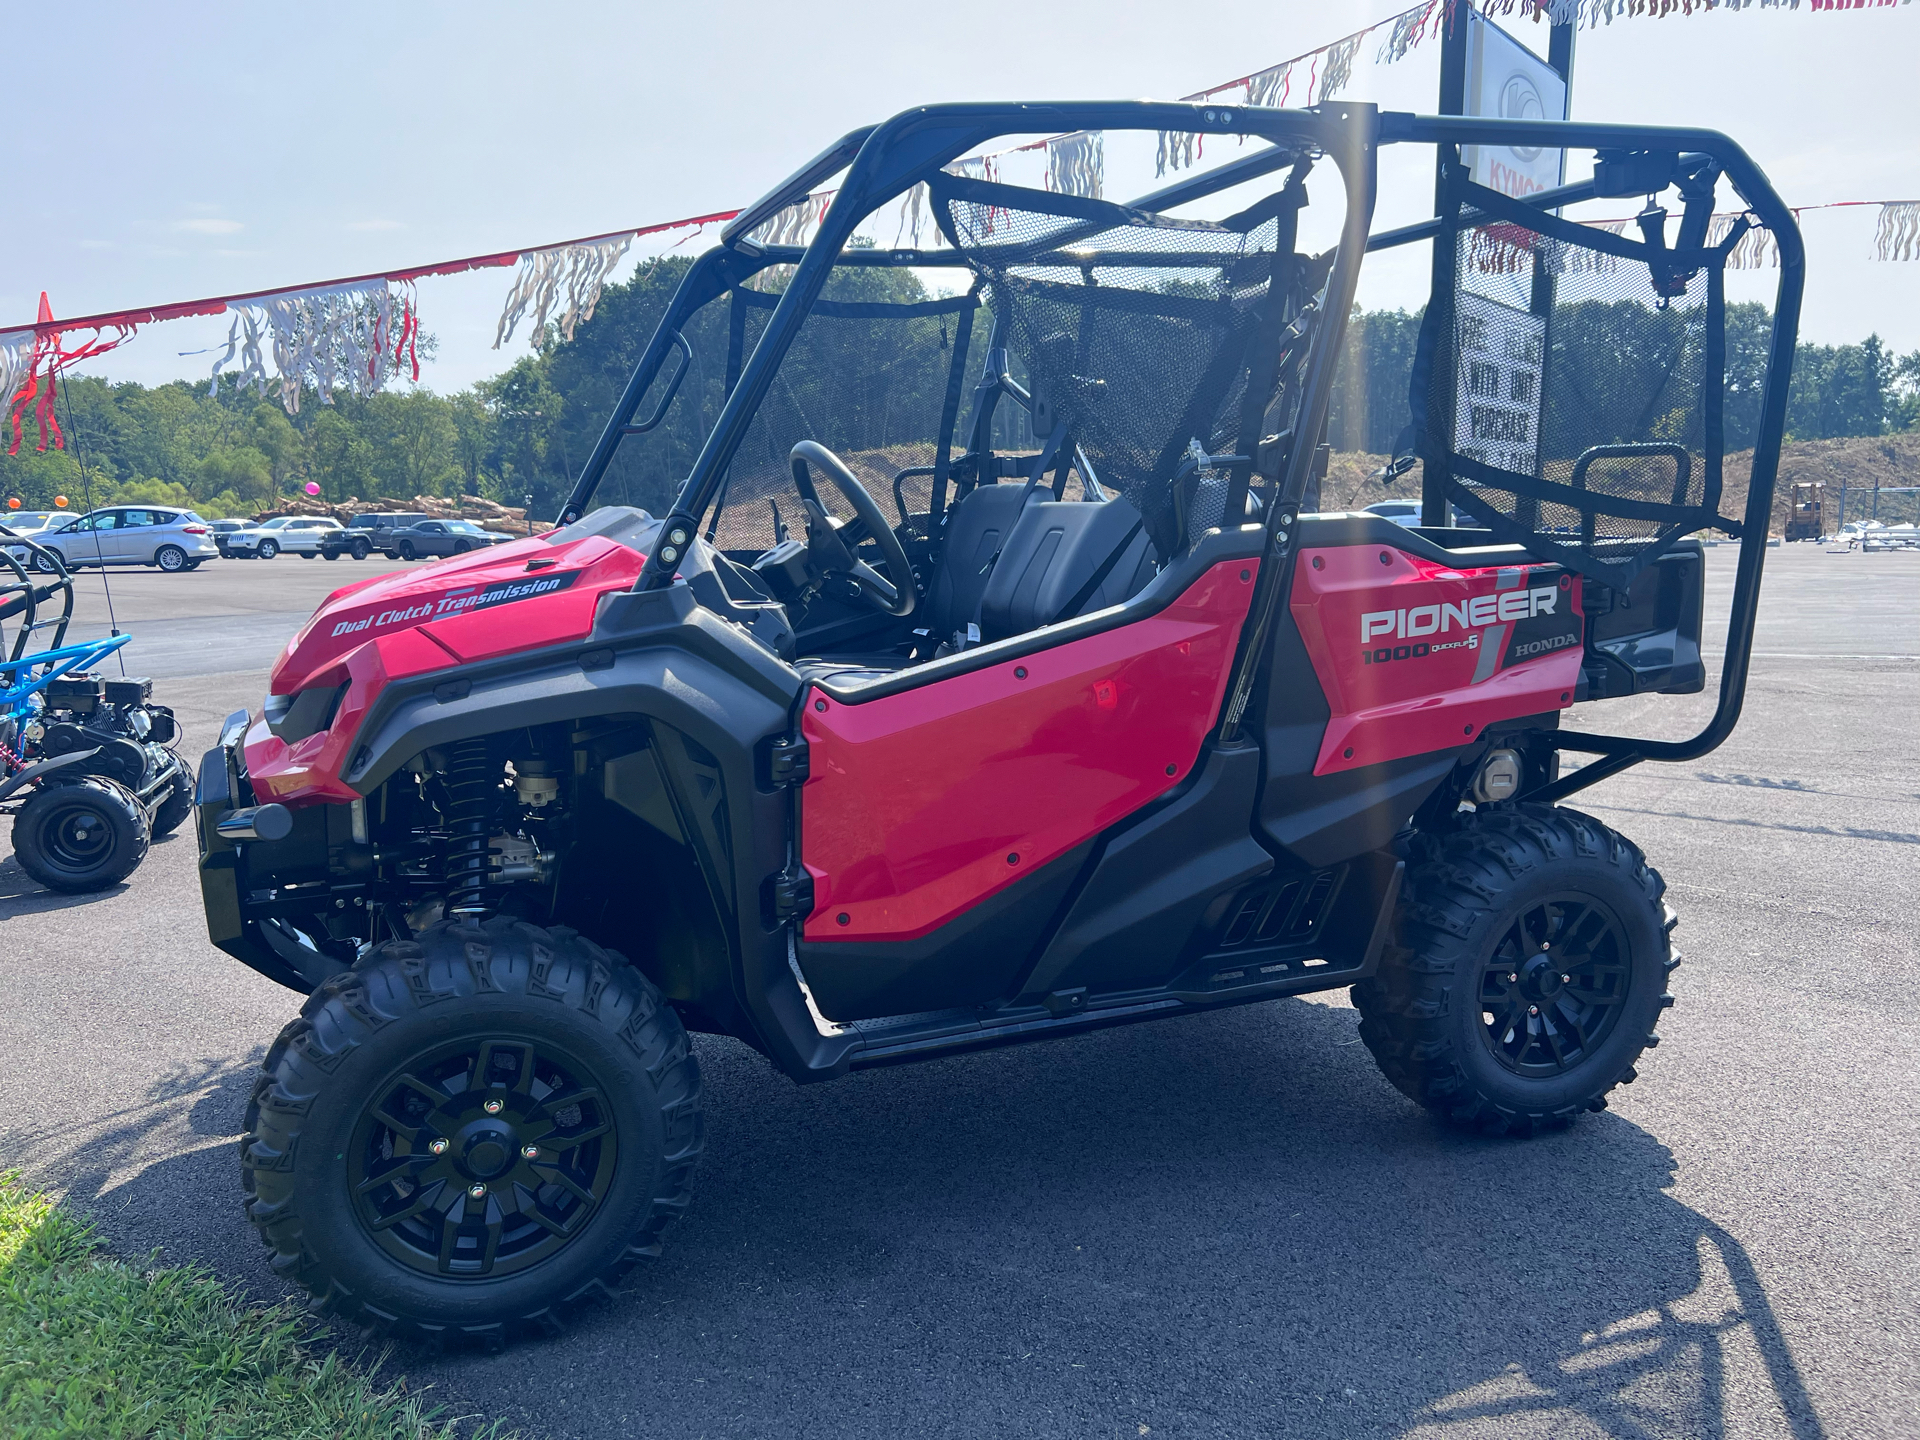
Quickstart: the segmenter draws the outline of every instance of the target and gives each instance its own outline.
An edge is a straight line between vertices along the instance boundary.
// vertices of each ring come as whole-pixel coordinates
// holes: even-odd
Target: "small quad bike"
[[[1303,111],[1176,103],[929,106],[848,136],[740,216],[686,272],[552,533],[339,590],[288,644],[260,708],[231,716],[198,777],[201,879],[212,942],[309,998],[267,1053],[246,1117],[242,1182],[275,1267],[337,1313],[406,1335],[497,1340],[603,1294],[687,1206],[704,1123],[690,1030],[736,1036],[796,1080],[1346,986],[1387,1080],[1450,1123],[1520,1135],[1602,1108],[1654,1042],[1676,958],[1661,880],[1632,842],[1562,801],[1637,762],[1698,757],[1730,733],[1743,696],[1804,266],[1794,219],[1743,151],[1711,131],[1399,115],[1339,102]],[[1434,255],[1400,471],[1423,465],[1425,527],[1308,509],[1356,282],[1368,252],[1418,243]],[[1740,537],[1717,712],[1692,740],[1662,742],[1561,728],[1574,703],[1700,691],[1704,527]],[[1245,140],[1226,160],[1119,205],[1049,174],[1035,134],[1104,144],[1106,172]],[[1592,157],[1591,178],[1517,200],[1475,183],[1459,147],[1548,147]],[[1436,146],[1444,182],[1431,220],[1375,232],[1376,159],[1383,146]],[[1729,348],[1723,269],[1751,226],[1769,228],[1783,260],[1772,314]],[[1562,217],[1581,200],[1647,196],[1636,239]],[[1754,452],[1741,516],[1720,514],[1728,437]]]
[[[63,644],[73,611],[73,581],[59,555],[0,527],[0,535],[25,548],[26,563],[0,548],[0,812],[11,814],[13,855],[29,876],[50,889],[75,893],[102,890],[127,878],[147,854],[152,839],[169,834],[193,814],[194,772],[171,748],[178,731],[171,708],[151,702],[152,682],[144,677],[110,679],[88,671],[128,643],[127,635],[72,645]],[[10,645],[4,631],[9,620],[17,625]]]

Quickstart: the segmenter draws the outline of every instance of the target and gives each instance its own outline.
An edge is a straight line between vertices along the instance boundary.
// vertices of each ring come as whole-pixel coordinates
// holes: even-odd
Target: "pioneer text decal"
[[[1534,616],[1554,614],[1560,593],[1555,585],[1478,595],[1459,603],[1444,603],[1366,613],[1361,616],[1362,644],[1370,644],[1380,637],[1407,640],[1446,633],[1453,629],[1478,629],[1498,623],[1520,621]]]

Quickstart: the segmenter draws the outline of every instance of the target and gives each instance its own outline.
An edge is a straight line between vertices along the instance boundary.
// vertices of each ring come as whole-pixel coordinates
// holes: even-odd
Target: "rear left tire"
[[[604,1297],[632,1263],[659,1252],[661,1231],[684,1210],[703,1137],[698,1068],[679,1020],[654,985],[616,956],[572,932],[496,917],[481,924],[442,922],[407,942],[389,942],[320,986],[270,1049],[248,1108],[241,1156],[248,1214],[269,1248],[275,1271],[306,1286],[318,1307],[402,1337],[498,1342],[521,1330],[552,1331],[583,1301]]]
[[[1637,1058],[1660,1040],[1653,1027],[1672,1001],[1666,978],[1680,964],[1669,939],[1676,920],[1663,904],[1664,882],[1630,841],[1586,814],[1547,806],[1523,805],[1475,813],[1460,829],[1442,836],[1417,836],[1391,941],[1375,976],[1352,987],[1362,1037],[1383,1073],[1403,1093],[1455,1125],[1493,1135],[1562,1127],[1583,1112],[1604,1109],[1609,1090],[1635,1079]]]
[[[157,800],[150,826],[152,837],[158,839],[169,835],[192,814],[195,783],[193,771],[178,754],[170,751],[176,767],[166,789]]]
[[[160,547],[155,553],[153,562],[163,573],[182,573],[188,568],[188,557],[184,549],[176,545],[168,544]]]

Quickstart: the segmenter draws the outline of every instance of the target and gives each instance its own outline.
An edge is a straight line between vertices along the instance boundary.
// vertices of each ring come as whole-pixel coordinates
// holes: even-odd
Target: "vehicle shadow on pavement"
[[[424,1361],[425,1375],[500,1414],[526,1394],[548,1394],[556,1361],[595,1382],[521,1418],[564,1435],[643,1433],[978,1434],[1562,1436],[1734,1435],[1765,1427],[1808,1440],[1824,1435],[1751,1260],[1734,1236],[1672,1197],[1674,1156],[1653,1134],[1610,1113],[1533,1141],[1480,1139],[1444,1130],[1385,1085],[1358,1042],[1353,1010],[1292,1001],[796,1087],[732,1042],[698,1042],[708,1086],[709,1148],[689,1218],[669,1234],[665,1257],[568,1336],[479,1360]]]
[[[698,1040],[706,1081],[709,1144],[690,1214],[608,1308],[586,1312],[568,1334],[488,1356],[402,1353],[399,1364],[443,1395],[547,1435],[802,1433],[810,1435],[1314,1435],[1718,1437],[1765,1429],[1811,1440],[1824,1435],[1753,1263],[1735,1236],[1672,1197],[1673,1154],[1646,1129],[1610,1113],[1531,1141],[1480,1139],[1443,1130],[1385,1085],[1364,1054],[1350,1009],[1293,1001],[795,1087],[734,1041]],[[254,1066],[208,1061],[181,1070],[89,1137],[71,1189],[124,1254],[154,1247],[206,1260],[258,1292],[280,1292],[240,1212],[235,1148],[203,1141],[236,1133]],[[176,1154],[139,1166],[162,1129]],[[1661,1084],[1656,1055],[1642,1084]]]
[[[112,1247],[124,1257],[138,1258],[159,1247],[168,1261],[203,1260],[231,1273],[233,1266],[221,1262],[236,1252],[236,1239],[246,1238],[247,1228],[239,1199],[237,1137],[241,1130],[246,1102],[266,1046],[257,1046],[246,1058],[206,1058],[178,1065],[148,1085],[133,1103],[62,1130],[44,1131],[33,1137],[31,1177],[37,1183],[54,1184],[70,1207],[89,1214]],[[278,1292],[270,1273],[264,1282]]]
[[[71,893],[49,890],[28,875],[10,855],[0,860],[0,921],[69,909],[121,895],[129,888],[125,881],[98,891],[83,893]]]

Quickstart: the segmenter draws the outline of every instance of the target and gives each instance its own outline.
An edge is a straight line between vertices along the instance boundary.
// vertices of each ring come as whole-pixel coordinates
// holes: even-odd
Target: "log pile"
[[[256,524],[281,515],[328,516],[345,525],[351,524],[355,515],[378,512],[423,514],[435,519],[467,519],[490,531],[519,536],[529,534],[525,508],[505,506],[480,496],[462,495],[456,499],[418,494],[410,500],[384,496],[363,500],[352,497],[338,505],[303,496],[280,499],[275,507],[256,513],[251,520]],[[530,533],[540,534],[553,527],[536,519]]]

